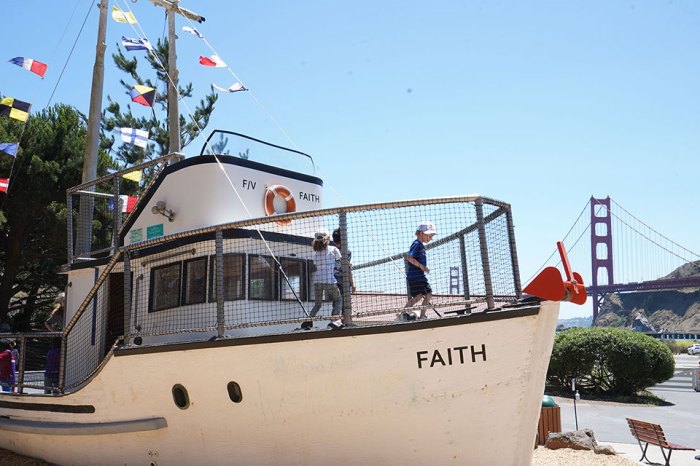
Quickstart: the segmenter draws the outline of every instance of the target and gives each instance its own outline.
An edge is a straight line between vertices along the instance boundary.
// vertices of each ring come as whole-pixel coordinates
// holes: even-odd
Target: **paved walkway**
[[[588,428],[592,429],[598,443],[611,445],[626,458],[637,462],[641,456],[640,447],[629,431],[625,418],[628,417],[662,425],[667,438],[670,442],[696,448],[696,451],[676,451],[672,453],[671,466],[700,466],[700,461],[694,459],[695,455],[700,455],[700,392],[696,392],[692,386],[692,370],[700,370],[700,356],[680,355],[675,357],[676,368],[674,377],[668,381],[651,388],[653,393],[669,402],[670,406],[646,406],[583,400],[577,401],[575,411],[573,400],[564,398],[556,397],[556,402],[561,406],[562,430],[566,432],[576,430],[577,420],[579,429]],[[660,464],[665,464],[659,447],[649,446],[647,455],[651,460]]]

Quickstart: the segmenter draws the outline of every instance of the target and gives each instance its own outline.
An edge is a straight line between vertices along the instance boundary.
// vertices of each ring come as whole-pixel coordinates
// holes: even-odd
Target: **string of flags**
[[[122,36],[122,44],[126,49],[128,51],[144,50],[151,51],[153,48],[150,42],[146,39],[130,38]]]
[[[43,79],[48,67],[48,65],[33,59],[25,57],[16,57],[9,60],[9,62],[21,67],[29,71],[38,75]]]
[[[7,97],[0,100],[0,115],[24,122],[28,120],[32,104],[15,98]],[[149,131],[135,128],[120,128],[121,140],[125,143],[144,148],[148,146]],[[48,65],[32,58],[20,56],[11,58],[9,62],[39,76],[43,79],[48,69]],[[156,97],[156,89],[141,85],[135,85],[129,94],[133,102],[152,108]],[[127,51],[134,51],[145,50],[153,53],[153,46],[147,38],[133,38],[122,36],[122,44]],[[123,10],[116,6],[112,6],[112,19],[118,23],[137,24],[138,22],[133,12]],[[228,66],[216,53],[209,56],[199,56],[199,63],[204,66],[218,68],[227,68]],[[0,152],[16,158],[20,143],[10,142],[0,142]],[[225,88],[212,82],[212,87],[220,92],[232,93],[249,90],[241,83],[237,82]],[[143,171],[134,171],[123,175],[123,178],[137,182],[142,181]],[[184,26],[182,30],[206,42],[203,34],[194,27]],[[125,210],[137,202],[130,196],[121,196],[127,199],[122,203],[122,212],[130,212],[130,210]],[[0,192],[6,192],[11,178],[0,178]]]
[[[199,63],[202,65],[212,67],[227,67],[226,63],[217,55],[213,54],[211,58],[204,56],[199,56]]]
[[[120,211],[123,213],[130,213],[135,207],[138,201],[138,197],[125,195],[120,195],[119,198]],[[114,201],[111,197],[108,201],[108,210],[114,210]]]
[[[181,28],[185,32],[187,32],[201,39],[204,39],[204,36],[196,29],[193,27],[185,26]]]
[[[122,10],[117,6],[113,6],[112,11],[112,18],[117,22],[122,23],[135,24],[138,22],[132,12],[126,12]]]
[[[13,157],[17,155],[18,147],[19,149],[19,144],[17,143],[0,143],[0,151],[1,151]]]
[[[126,143],[140,147],[146,148],[148,143],[149,131],[145,130],[138,129],[132,128],[120,128],[121,140]]]
[[[145,106],[152,107],[154,102],[156,93],[155,89],[147,86],[139,85],[135,85],[133,89],[130,92],[131,100],[135,102]]]
[[[244,86],[241,83],[237,82],[227,88],[224,88],[214,83],[213,82],[212,87],[221,92],[228,92],[230,93],[242,91],[247,91],[248,89]]]
[[[139,183],[140,183],[142,179],[143,171],[141,170],[136,170],[138,171],[133,171],[122,175],[122,178]]]
[[[26,121],[29,115],[29,112],[31,108],[31,104],[12,98],[3,98],[0,102],[0,115],[8,116],[8,117],[22,121]]]

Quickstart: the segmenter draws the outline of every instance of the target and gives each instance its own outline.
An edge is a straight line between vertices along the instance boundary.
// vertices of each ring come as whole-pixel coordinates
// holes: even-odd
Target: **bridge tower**
[[[590,224],[591,232],[592,285],[589,289],[593,304],[593,323],[597,319],[604,294],[598,292],[598,286],[613,285],[613,258],[610,201],[610,196],[603,199],[598,199],[591,196],[590,205],[591,220]],[[601,269],[605,271],[605,277],[598,283],[599,272]]]

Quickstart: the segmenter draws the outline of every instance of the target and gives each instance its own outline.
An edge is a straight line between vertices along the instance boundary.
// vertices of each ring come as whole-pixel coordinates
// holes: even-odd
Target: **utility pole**
[[[106,48],[106,39],[108,0],[101,0],[99,6],[99,21],[95,60],[94,64],[88,122],[87,135],[82,174],[82,182],[86,183],[97,178],[97,164],[99,141],[99,132],[103,93],[104,69],[104,56]],[[82,195],[80,200],[78,229],[76,249],[77,257],[82,257],[90,252],[92,244],[92,223],[94,208],[94,197]],[[95,190],[92,186],[89,190]]]

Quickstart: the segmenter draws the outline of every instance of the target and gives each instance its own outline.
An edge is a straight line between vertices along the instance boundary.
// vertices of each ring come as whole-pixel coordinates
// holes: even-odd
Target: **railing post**
[[[512,212],[509,206],[506,212],[506,218],[511,259],[513,278],[516,297],[519,299],[522,291],[519,270],[519,264],[517,254],[513,220],[512,217]]]
[[[23,334],[20,337],[20,345],[19,352],[20,356],[19,367],[19,380],[17,384],[17,389],[20,394],[24,393],[23,386],[24,388],[24,379],[26,359],[26,338]]]
[[[124,270],[124,338],[126,343],[129,335],[131,335],[131,321],[132,299],[132,276],[130,262],[130,251],[125,251],[123,260]]]
[[[113,198],[114,212],[114,221],[112,239],[111,245],[112,247],[112,254],[114,254],[114,251],[118,245],[119,232],[121,221],[121,215],[120,194],[120,183],[119,178],[114,178],[114,194]]]
[[[344,325],[350,325],[352,322],[352,302],[350,280],[350,275],[351,271],[348,259],[347,217],[347,213],[344,211],[339,211],[339,229],[341,244],[341,255],[342,285],[343,319]]]
[[[460,256],[462,272],[462,276],[464,296],[465,300],[469,300],[470,298],[469,280],[468,275],[468,269],[466,249],[465,237],[463,234],[459,236],[460,252]]]
[[[58,387],[57,388],[61,393],[65,393],[65,379],[66,363],[67,341],[67,334],[65,329],[61,337],[59,365],[60,368],[59,373]],[[51,345],[55,344],[52,340]]]
[[[217,337],[221,339],[224,335],[225,316],[224,311],[224,270],[223,239],[223,231],[217,229],[215,239],[216,267],[216,282],[217,326]]]
[[[484,276],[485,291],[487,304],[487,309],[490,310],[495,308],[495,304],[492,285],[488,249],[483,210],[483,200],[480,198],[475,201],[477,225],[483,274]]]
[[[72,193],[67,193],[66,207],[67,207],[66,215],[67,229],[67,243],[68,264],[72,264],[74,255],[73,252],[74,245],[73,244],[73,216]]]

